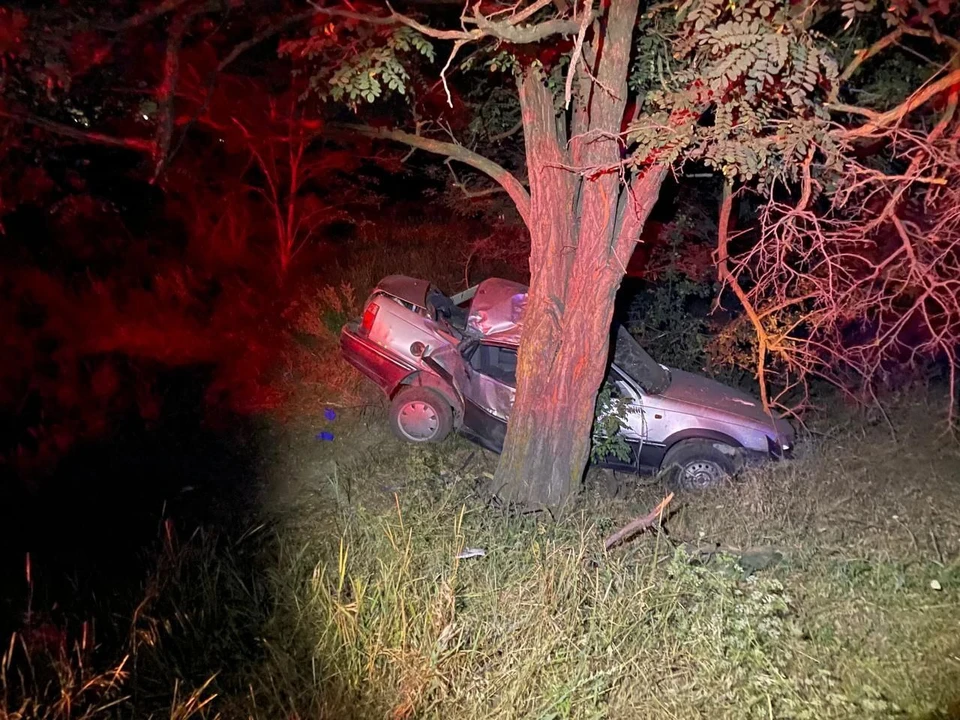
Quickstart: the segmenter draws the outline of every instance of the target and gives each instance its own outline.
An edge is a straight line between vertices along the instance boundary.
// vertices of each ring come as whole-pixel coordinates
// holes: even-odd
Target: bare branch
[[[117,32],[144,25],[162,16],[175,10],[190,0],[162,0],[164,1],[155,6],[113,25],[105,26],[104,29]]]
[[[141,138],[126,138],[113,136],[101,133],[88,131],[29,114],[18,114],[0,110],[0,117],[27,123],[64,137],[80,141],[107,146],[120,147],[141,152],[154,153],[157,144],[152,140]]]
[[[534,4],[519,12],[511,16],[507,21],[511,25],[516,25],[524,21],[543,8],[552,3],[552,0],[537,0]]]
[[[763,324],[748,316],[757,331],[759,349],[771,361],[763,369],[785,390],[769,402],[778,407],[789,389],[806,389],[808,379],[818,376],[840,386],[859,386],[866,400],[875,397],[873,385],[878,382],[896,383],[892,370],[934,360],[944,360],[950,375],[950,396],[955,401],[957,360],[956,348],[960,343],[960,160],[955,149],[960,132],[957,115],[959,91],[953,89],[935,126],[928,131],[886,127],[870,137],[889,139],[896,172],[856,161],[850,138],[836,136],[848,159],[828,194],[817,184],[808,163],[804,165],[801,202],[771,200],[760,214],[760,239],[721,271],[725,279],[735,279],[753,308]],[[956,408],[951,402],[951,422]],[[819,189],[819,202],[812,200]]]
[[[500,185],[478,190],[473,190],[467,187],[465,183],[460,179],[452,165],[452,158],[448,158],[445,162],[450,172],[453,179],[453,187],[459,190],[464,198],[469,199],[473,199],[485,197],[501,193],[506,192],[504,188]]]
[[[174,103],[179,76],[179,56],[183,40],[190,22],[195,13],[184,13],[174,17],[170,24],[165,52],[164,75],[157,97],[161,113],[156,146],[156,165],[153,178],[155,182],[165,165],[174,132]]]
[[[488,36],[507,42],[515,44],[526,44],[539,42],[554,35],[568,35],[577,33],[579,29],[579,23],[571,20],[560,18],[544,21],[540,23],[518,27],[506,22],[492,22],[475,11],[472,21],[482,33],[481,37]]]
[[[498,142],[508,138],[522,130],[523,126],[522,118],[512,127],[500,133],[489,136],[488,140],[491,142]]]
[[[604,544],[604,549],[609,550],[623,541],[636,534],[655,525],[662,521],[663,515],[667,507],[674,498],[674,493],[671,492],[668,496],[663,499],[651,512],[644,516],[636,518],[621,529],[605,539]]]
[[[757,378],[761,400],[765,411],[770,414],[770,402],[768,394],[765,367],[769,338],[762,321],[750,299],[737,278],[729,269],[729,230],[733,201],[732,179],[726,179],[724,186],[718,228],[717,253],[717,269],[718,279],[732,290],[744,309],[753,327],[758,341],[757,354]]]
[[[904,27],[899,27],[881,38],[868,48],[856,52],[853,59],[842,72],[829,97],[830,102],[835,102],[838,96],[842,83],[846,82],[859,68],[862,64],[872,57],[878,54],[890,46],[897,43],[904,33]]]
[[[587,4],[581,22],[571,57],[570,66],[567,75],[565,86],[565,107],[569,108],[572,96],[573,82],[575,77],[577,66],[581,58],[583,50],[583,45],[587,31],[592,21],[593,11],[592,13],[593,0],[586,0]]]
[[[378,139],[390,140],[446,157],[468,165],[486,174],[503,188],[514,202],[524,222],[529,228],[530,220],[530,197],[528,191],[514,175],[498,164],[456,143],[441,141],[402,131],[360,125],[344,124],[335,124],[327,127],[332,130],[340,130]]]
[[[833,109],[841,109],[845,112],[857,112],[870,118],[869,122],[862,126],[854,129],[840,131],[840,135],[846,138],[858,138],[874,135],[886,128],[897,123],[909,114],[925,104],[940,93],[948,90],[960,82],[960,69],[956,69],[939,80],[929,84],[915,92],[905,101],[895,108],[880,114],[871,115],[872,111],[861,109],[854,109],[849,106],[827,106]]]
[[[281,21],[266,27],[248,39],[236,45],[220,62],[217,67],[217,72],[222,71],[242,54],[251,48],[289,28],[313,17],[317,14],[315,9],[289,16]]]

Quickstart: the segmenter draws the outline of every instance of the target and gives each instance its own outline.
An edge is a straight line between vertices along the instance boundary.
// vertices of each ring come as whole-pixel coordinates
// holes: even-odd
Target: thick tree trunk
[[[588,278],[576,278],[559,305],[552,299],[534,291],[528,299],[527,316],[533,322],[525,329],[518,370],[519,386],[509,426],[506,444],[497,469],[497,493],[501,498],[533,507],[555,507],[563,505],[578,486],[588,459],[596,393],[604,375],[613,302],[621,278],[615,273],[604,271]]]
[[[620,0],[610,5],[604,23],[594,26],[595,37],[602,37],[604,42],[584,45],[583,61],[591,71],[582,75],[577,104],[572,108],[569,139],[565,117],[556,113],[553,96],[535,69],[523,77],[520,93],[530,186],[529,227],[531,234],[531,281],[519,358],[517,394],[493,488],[502,499],[533,507],[561,507],[578,487],[588,460],[596,394],[606,372],[614,300],[636,242],[659,193],[667,169],[657,165],[625,183],[619,137],[626,104],[630,46],[639,0]]]
[[[505,444],[494,481],[494,492],[503,499],[533,508],[563,506],[578,487],[588,460],[596,394],[606,372],[615,296],[625,273],[625,266],[645,220],[656,201],[666,171],[658,167],[632,189],[630,221],[623,220],[619,241],[612,249],[601,234],[592,239],[581,234],[571,258],[561,254],[540,254],[539,264],[531,267],[531,282],[518,367],[518,387]],[[548,246],[557,238],[570,237],[571,213],[559,213],[556,208],[573,206],[574,197],[557,194],[554,206],[539,212],[535,201],[533,245]],[[558,286],[553,281],[564,272],[564,265],[570,265],[564,285]],[[618,210],[614,202],[608,211],[612,223]]]

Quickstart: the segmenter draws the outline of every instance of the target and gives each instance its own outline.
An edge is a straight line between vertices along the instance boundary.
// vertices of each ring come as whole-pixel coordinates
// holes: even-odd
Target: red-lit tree
[[[801,2],[690,0],[678,8],[666,3],[641,10],[639,0],[522,0],[512,3],[467,3],[456,23],[442,27],[396,12],[358,11],[355,4],[317,6],[317,12],[341,23],[285,48],[306,58],[334,56],[346,46],[350,53],[333,72],[320,70],[313,79],[322,94],[354,105],[406,87],[409,79],[398,59],[404,51],[434,52],[423,38],[454,44],[440,74],[445,86],[451,71],[482,63],[491,71],[507,70],[515,80],[522,124],[527,185],[506,167],[420,122],[415,131],[354,126],[352,130],[441,155],[487,174],[512,198],[531,235],[531,283],[518,369],[517,395],[494,488],[506,499],[537,505],[562,505],[577,485],[587,461],[595,395],[604,373],[614,298],[632,252],[670,169],[699,162],[734,182],[757,184],[764,193],[808,179],[813,163],[821,176],[842,176],[848,148],[832,123],[831,110],[856,128],[860,114],[874,127],[888,128],[960,79],[956,70],[886,114],[840,106],[835,99],[857,67],[841,72],[816,27],[874,10],[869,3],[830,4]],[[949,1],[927,6],[896,4],[884,12],[901,34],[920,34],[942,45],[935,18],[951,18]],[[751,317],[757,313],[728,265],[726,235],[722,233],[719,257],[721,278],[735,286]],[[759,320],[761,378],[770,343],[764,344],[764,324]],[[471,53],[463,65],[453,64],[468,45]],[[857,66],[871,56],[873,49],[856,54]],[[783,288],[782,277],[766,287]]]
[[[281,280],[287,275],[294,257],[311,242],[317,240],[323,228],[337,221],[352,221],[360,206],[376,199],[357,175],[363,161],[359,153],[332,146],[323,136],[324,122],[317,112],[316,103],[304,103],[297,88],[280,93],[269,93],[258,80],[221,74],[213,88],[204,88],[201,78],[203,72],[191,67],[185,73],[181,84],[182,106],[178,116],[214,138],[222,154],[241,159],[220,170],[223,174],[232,175],[234,212],[223,216],[224,226],[216,226],[226,240],[240,228],[236,226],[237,213],[243,213],[248,220],[247,232],[270,237],[270,257]]]

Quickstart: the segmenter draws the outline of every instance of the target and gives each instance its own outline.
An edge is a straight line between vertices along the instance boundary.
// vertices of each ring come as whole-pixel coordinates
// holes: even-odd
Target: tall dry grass
[[[412,448],[360,427],[367,444],[337,449],[310,439],[286,448],[278,473],[298,472],[296,491],[264,509],[268,520],[244,533],[200,531],[181,542],[165,527],[151,573],[123,599],[101,597],[100,637],[75,651],[51,653],[15,635],[3,659],[0,717],[50,720],[139,717],[212,718],[770,718],[946,718],[959,693],[960,543],[955,534],[959,489],[956,448],[937,440],[922,407],[903,413],[896,441],[885,426],[833,428],[808,443],[799,460],[753,472],[730,486],[680,498],[663,534],[648,534],[607,553],[602,538],[659,499],[660,487],[633,489],[612,500],[592,476],[579,502],[557,518],[518,514],[489,505],[480,489],[489,459],[461,440],[430,448]],[[456,558],[468,548],[485,550],[483,557]]]

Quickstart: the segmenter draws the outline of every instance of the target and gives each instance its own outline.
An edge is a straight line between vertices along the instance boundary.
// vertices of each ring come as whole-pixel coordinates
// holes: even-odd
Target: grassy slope
[[[166,542],[126,645],[87,654],[86,674],[104,685],[78,694],[71,717],[130,716],[303,718],[434,717],[631,718],[766,717],[957,717],[960,688],[960,472],[956,446],[935,435],[930,408],[904,405],[896,441],[885,427],[833,429],[793,463],[751,474],[738,484],[675,502],[665,535],[646,534],[606,554],[602,537],[653,506],[663,493],[659,487],[623,487],[611,498],[609,477],[592,473],[583,499],[559,519],[514,515],[487,505],[480,488],[495,459],[458,439],[430,449],[411,448],[386,437],[379,412],[336,421],[334,443],[316,442],[312,425],[276,435],[265,506],[268,522],[241,537],[201,535],[181,544]],[[64,717],[55,681],[44,693],[27,683],[35,705],[21,716]],[[463,547],[485,548],[486,557],[456,561]],[[130,652],[122,677],[103,672]],[[20,707],[23,693],[7,691],[8,712]],[[98,712],[97,705],[126,694],[134,698]],[[768,563],[772,556],[780,561],[752,574],[741,566]],[[56,666],[79,672],[76,658]],[[82,682],[77,675],[68,691],[77,694]]]

